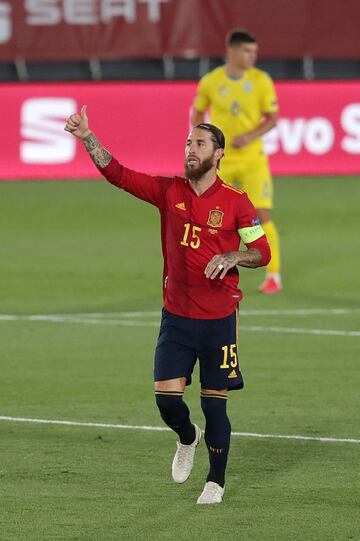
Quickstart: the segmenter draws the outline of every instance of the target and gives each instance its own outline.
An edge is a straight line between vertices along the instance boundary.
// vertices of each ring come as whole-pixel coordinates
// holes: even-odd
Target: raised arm
[[[71,115],[67,120],[65,130],[81,140],[90,157],[103,176],[113,185],[130,193],[135,196],[160,208],[162,206],[164,198],[164,193],[168,185],[169,179],[154,176],[132,170],[120,164],[112,154],[104,148],[89,128],[89,123],[86,110],[86,105],[83,105],[80,115],[76,113]]]
[[[81,114],[72,114],[67,121],[64,129],[81,140],[94,163],[99,169],[105,168],[110,163],[112,156],[100,143],[94,134],[89,130],[89,123],[86,111],[87,106],[85,104],[81,110]]]

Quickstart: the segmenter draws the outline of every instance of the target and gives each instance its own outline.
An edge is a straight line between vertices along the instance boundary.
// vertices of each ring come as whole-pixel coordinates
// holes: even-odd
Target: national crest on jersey
[[[224,214],[222,211],[218,210],[210,210],[208,219],[207,224],[211,227],[221,227]]]

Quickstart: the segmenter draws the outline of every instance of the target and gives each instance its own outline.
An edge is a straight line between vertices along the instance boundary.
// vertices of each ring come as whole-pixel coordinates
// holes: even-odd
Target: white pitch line
[[[67,315],[71,317],[75,316],[84,317],[124,317],[136,318],[139,317],[161,317],[161,309],[155,311],[140,311],[118,312],[98,312],[90,313],[62,314]]]
[[[48,320],[58,318],[82,319],[95,318],[99,319],[106,318],[132,318],[155,317],[160,318],[161,310],[156,311],[140,311],[118,312],[69,313],[47,314],[0,314],[0,321],[22,320]],[[327,309],[317,308],[312,309],[240,309],[240,316],[268,316],[272,315],[283,316],[287,316],[291,315],[298,316],[325,315],[350,315],[360,313],[360,308],[331,308]]]
[[[110,325],[125,326],[148,327],[159,327],[160,322],[154,322],[148,321],[140,322],[135,320],[113,319],[98,319],[73,316],[51,315],[29,315],[25,316],[7,315],[0,315],[0,321],[21,321],[40,322],[63,323],[75,323],[95,325]]]
[[[139,425],[111,424],[111,423],[84,422],[68,420],[38,419],[6,416],[0,416],[0,421],[5,421],[17,423],[26,423],[52,425],[90,427],[112,429],[125,429],[151,431],[170,431],[170,429],[166,427]],[[267,434],[244,432],[231,432],[232,436],[238,437],[264,439],[300,440],[301,441],[316,441],[326,443],[349,443],[360,444],[360,439],[348,438],[335,438],[333,437],[293,435]]]
[[[159,431],[170,431],[170,428],[165,427],[161,427],[141,425],[136,425],[114,424],[108,423],[86,422],[63,420],[39,419],[18,417],[0,416],[0,421],[4,421],[24,423],[55,425],[75,426],[84,427],[111,428],[109,429],[132,429],[136,430]]]
[[[319,436],[319,437],[312,436],[294,435],[267,434],[263,434],[242,432],[232,432],[231,434],[234,436],[249,437],[264,439],[281,439],[290,440],[313,441],[317,441],[327,443],[351,443],[360,444],[360,439],[346,438],[339,438]]]
[[[285,327],[261,326],[248,326],[240,324],[240,330],[244,330],[256,332],[269,332],[274,333],[297,334],[326,335],[327,336],[347,336],[360,337],[360,331],[347,331],[331,329],[313,329]]]
[[[336,308],[323,309],[319,308],[312,309],[258,309],[240,310],[240,315],[248,316],[261,315],[276,315],[283,316],[293,315],[297,316],[320,315],[351,315],[355,313],[360,313],[360,309]]]
[[[136,327],[144,327],[159,328],[159,322],[133,320],[117,319],[99,319],[83,317],[65,315],[0,315],[0,321],[22,321],[41,322],[62,323],[79,324],[102,325]],[[333,329],[317,329],[309,328],[283,327],[248,325],[242,325],[240,322],[240,329],[252,332],[266,332],[288,334],[303,334],[333,336],[360,337],[360,331],[352,330],[348,331]]]

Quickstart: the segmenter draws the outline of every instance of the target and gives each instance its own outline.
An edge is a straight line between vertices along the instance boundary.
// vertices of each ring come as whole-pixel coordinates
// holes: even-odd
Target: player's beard
[[[187,162],[187,159],[185,159],[184,164],[184,173],[186,178],[190,180],[194,180],[196,181],[201,179],[207,172],[213,168],[213,158],[214,154],[209,157],[210,158],[206,158],[196,167],[190,167]]]

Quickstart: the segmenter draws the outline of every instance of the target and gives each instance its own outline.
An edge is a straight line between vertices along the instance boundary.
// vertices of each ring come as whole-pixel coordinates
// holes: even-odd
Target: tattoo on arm
[[[102,168],[106,167],[110,162],[112,157],[111,153],[107,151],[104,147],[102,147],[98,140],[93,133],[88,134],[83,140],[84,145],[91,158],[97,167]]]
[[[240,255],[237,265],[243,266],[244,267],[255,268],[259,266],[260,263],[261,265],[262,259],[262,255],[258,249],[256,248],[250,248],[246,251],[242,252],[242,251],[237,253]]]

